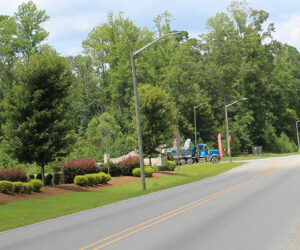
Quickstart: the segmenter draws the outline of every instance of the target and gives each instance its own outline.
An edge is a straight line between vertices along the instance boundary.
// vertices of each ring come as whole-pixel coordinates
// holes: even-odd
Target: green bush
[[[54,173],[53,178],[53,184],[55,185],[59,185],[61,182],[61,173]]]
[[[23,183],[23,193],[31,193],[32,192],[34,188],[31,182],[27,182],[29,183]]]
[[[108,163],[102,164],[99,166],[98,167],[98,172],[101,172],[108,173],[108,166],[110,169],[110,175],[113,176],[118,176],[122,175],[122,169],[120,165],[120,163],[116,163],[110,162]]]
[[[47,174],[45,177],[45,185],[49,186],[53,185],[52,184],[53,175],[51,174]]]
[[[174,171],[174,170],[176,166],[174,166],[170,165],[166,163],[160,166],[158,166],[158,171]]]
[[[32,185],[33,189],[32,191],[37,192],[39,192],[43,184],[41,180],[38,179],[32,180],[28,183]]]
[[[145,177],[152,177],[153,171],[154,173],[154,169],[150,167],[146,167],[144,170],[145,174]]]
[[[168,165],[174,167],[175,169],[176,165],[176,162],[169,160],[167,162]]]
[[[96,179],[96,185],[103,183],[102,182],[102,176],[98,174],[94,174]]]
[[[106,174],[102,172],[97,174],[101,177],[101,184],[105,184],[106,183],[110,180],[111,180],[111,176],[108,174]]]
[[[104,184],[111,180],[111,176],[108,174],[106,174],[102,172],[101,173],[93,174],[80,175],[76,176],[74,180],[74,184],[81,186],[91,186],[100,184]]]
[[[134,170],[133,168],[132,175],[136,177],[140,177],[141,175],[141,173],[140,168],[135,168]]]
[[[6,193],[9,192],[13,192],[14,190],[14,186],[13,182],[4,180],[2,181],[0,181],[0,192]]]
[[[105,174],[105,183],[106,183],[111,180],[111,176],[109,174]]]
[[[14,191],[15,193],[19,193],[23,192],[23,182],[15,182],[13,183],[14,187]]]
[[[88,182],[88,186],[92,186],[97,185],[97,177],[96,179],[95,174],[85,174],[87,175],[83,175],[87,178]]]
[[[276,152],[281,153],[286,153],[295,152],[297,151],[297,147],[295,143],[294,143],[283,131],[280,136],[276,140]]]
[[[82,175],[77,175],[74,179],[74,184],[80,186],[87,186],[88,184],[88,178],[86,176]]]
[[[145,175],[145,177],[152,177],[152,175],[154,171],[155,170],[151,167],[145,167],[144,171]],[[141,175],[141,173],[140,168],[136,168],[132,171],[132,175],[136,177],[140,177]]]

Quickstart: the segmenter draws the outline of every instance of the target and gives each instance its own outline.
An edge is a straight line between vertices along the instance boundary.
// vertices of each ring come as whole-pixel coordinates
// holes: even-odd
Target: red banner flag
[[[173,143],[173,148],[176,148],[177,146],[177,138],[178,137],[174,138]]]
[[[222,144],[221,133],[218,133],[217,140],[218,140],[218,144],[219,156],[221,158],[223,158],[224,155],[223,154]]]

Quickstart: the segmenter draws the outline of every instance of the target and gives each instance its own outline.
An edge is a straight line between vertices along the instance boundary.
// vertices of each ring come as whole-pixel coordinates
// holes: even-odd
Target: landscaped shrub
[[[32,180],[28,183],[32,185],[33,189],[32,191],[37,192],[39,192],[42,186],[43,185],[41,180],[35,179],[36,180]]]
[[[144,171],[145,175],[145,177],[152,177],[152,175],[154,171],[155,170],[151,167],[145,167]],[[141,173],[140,168],[135,168],[132,172],[133,176],[138,177],[142,176],[141,175]]]
[[[5,169],[0,169],[0,180],[5,180],[15,182],[17,181],[26,182],[27,180],[26,172],[22,170],[21,166],[16,168],[10,168],[12,169],[3,168]]]
[[[45,185],[49,186],[53,185],[52,184],[53,175],[51,174],[47,174],[45,177]]]
[[[154,169],[150,167],[146,167],[144,170],[145,174],[145,177],[152,177],[153,171],[154,173]]]
[[[111,176],[108,174],[106,174],[102,172],[101,173],[93,174],[80,175],[76,176],[74,180],[74,184],[78,185],[79,186],[91,186],[100,184],[104,184],[111,180]]]
[[[55,185],[59,185],[61,182],[61,173],[54,173],[53,178],[53,184]]]
[[[96,173],[97,171],[97,167],[96,162],[94,159],[86,158],[76,160],[72,160],[62,164],[62,178],[64,183],[73,183],[74,181],[75,176],[80,175],[82,175],[92,173]]]
[[[14,186],[13,182],[4,180],[0,181],[0,192],[6,193],[9,192],[13,192],[14,190]]]
[[[98,182],[97,184],[97,180],[98,180],[95,175],[97,174],[87,174],[83,176],[87,177],[88,181],[88,186],[91,186],[99,184]]]
[[[34,189],[32,183],[30,182],[26,183],[23,183],[23,193],[31,193],[33,190]]]
[[[130,156],[124,159],[120,162],[120,167],[121,165],[123,175],[132,175],[132,173],[133,169],[141,167],[140,166],[140,160],[139,156]]]
[[[102,164],[99,166],[98,167],[98,172],[101,172],[108,173],[108,167],[110,167],[110,175],[113,176],[118,176],[122,175],[122,169],[120,165],[120,163],[116,163],[110,162],[108,163]]]
[[[141,175],[141,173],[140,168],[135,168],[134,170],[133,168],[132,175],[136,177],[140,177]]]
[[[176,166],[170,165],[167,163],[164,164],[160,166],[158,166],[158,171],[174,171],[174,170]]]
[[[94,174],[96,179],[96,185],[103,183],[102,182],[102,176],[99,174]]]
[[[81,175],[77,175],[74,180],[74,184],[78,185],[79,186],[87,186],[88,184],[88,178],[85,176]]]
[[[111,180],[111,176],[108,174],[106,174],[102,172],[97,174],[101,177],[101,184],[104,184]]]
[[[176,166],[176,162],[169,160],[167,162],[168,165],[175,168]]]
[[[15,193],[19,193],[23,192],[23,183],[21,182],[15,182],[13,183],[14,187],[14,191]]]
[[[38,175],[37,173],[36,179],[42,180],[42,174],[40,172]]]

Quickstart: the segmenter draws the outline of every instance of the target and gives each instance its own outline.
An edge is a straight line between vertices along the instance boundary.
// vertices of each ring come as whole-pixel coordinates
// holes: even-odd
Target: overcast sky
[[[146,26],[151,30],[153,27],[153,19],[159,14],[165,11],[172,13],[174,18],[171,28],[174,30],[185,30],[189,32],[191,36],[195,37],[199,34],[205,32],[205,23],[208,18],[213,16],[218,12],[225,11],[227,6],[230,4],[231,0],[34,0],[39,10],[45,10],[50,19],[44,26],[50,33],[47,42],[63,55],[75,55],[81,52],[81,42],[86,39],[88,34],[93,28],[106,22],[108,12],[113,11],[116,15],[120,11],[124,11],[125,17],[129,17],[137,26],[142,27]],[[248,0],[249,6],[255,9],[262,9],[266,11],[270,14],[269,21],[274,23],[276,29],[275,38],[280,41],[296,47],[300,50],[300,0]],[[23,0],[0,0],[0,14],[11,15],[17,11],[17,7],[23,2],[28,2]]]

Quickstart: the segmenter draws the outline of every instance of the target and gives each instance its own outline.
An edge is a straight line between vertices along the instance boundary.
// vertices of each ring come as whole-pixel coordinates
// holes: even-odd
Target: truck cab
[[[209,149],[207,145],[208,144],[198,144],[198,149],[199,151],[196,150],[196,147],[193,146],[193,150],[194,156],[196,159],[198,158],[198,162],[203,161],[208,162],[217,163],[221,160],[220,159],[219,151],[215,149]],[[198,152],[200,153],[198,157]]]
[[[185,148],[183,147],[179,150],[182,152],[178,152],[177,148],[170,148],[166,151],[172,153],[173,157],[177,160],[182,164],[192,164],[196,162],[207,162],[218,163],[220,160],[219,151],[215,149],[209,149],[207,145],[208,144],[198,144],[198,151],[194,145],[190,148]],[[198,153],[199,151],[199,155],[198,157]]]

